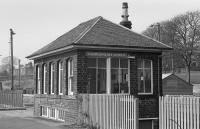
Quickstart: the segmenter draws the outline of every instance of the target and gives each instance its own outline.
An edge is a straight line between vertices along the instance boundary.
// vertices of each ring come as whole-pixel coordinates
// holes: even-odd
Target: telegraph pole
[[[12,85],[11,90],[14,90],[14,83],[13,70],[13,35],[17,34],[16,33],[15,34],[11,28],[10,31],[10,42],[11,46],[10,44],[11,56],[11,87]]]
[[[18,66],[19,64],[18,68],[19,66],[19,88],[20,90],[20,86],[21,76],[21,69],[20,64],[21,66],[20,62],[20,58],[18,61]]]

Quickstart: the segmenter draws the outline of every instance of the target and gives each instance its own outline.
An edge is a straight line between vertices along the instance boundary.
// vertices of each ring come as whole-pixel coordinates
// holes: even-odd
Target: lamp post
[[[160,36],[161,38],[160,34],[160,30],[161,26],[160,23],[155,23],[157,24],[153,24],[149,27],[153,27],[156,26],[157,27],[158,37],[158,41],[162,40],[161,39]]]

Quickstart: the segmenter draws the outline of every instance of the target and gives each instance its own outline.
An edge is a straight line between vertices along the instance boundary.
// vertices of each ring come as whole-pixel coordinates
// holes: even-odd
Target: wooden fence
[[[23,106],[23,95],[21,91],[0,91],[0,109],[4,109],[17,108],[22,108]]]
[[[139,114],[138,105],[138,100],[132,96],[128,95],[117,95],[111,94],[113,95],[99,94],[91,94],[87,95],[82,95],[83,97],[82,110],[87,114],[88,114],[89,119],[92,123],[93,124],[97,126],[101,129],[138,129],[138,112]]]
[[[199,129],[200,127],[200,104],[200,97],[188,96],[163,96],[165,97],[160,97],[159,101],[160,101],[159,118],[160,124],[159,122],[160,128],[161,129]]]

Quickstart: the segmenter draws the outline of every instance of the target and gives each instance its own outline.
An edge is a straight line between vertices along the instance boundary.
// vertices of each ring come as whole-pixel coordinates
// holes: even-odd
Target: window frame
[[[43,64],[43,94],[47,94],[47,86],[46,85],[48,84],[46,84],[47,70],[47,64]]]
[[[54,87],[56,86],[53,86],[55,82],[54,83],[55,79],[54,81],[55,75],[55,64],[56,63],[52,62],[50,64],[50,94],[54,95],[55,94]],[[53,79],[53,77],[54,77],[54,78]]]
[[[88,58],[94,58],[96,59],[101,58],[105,58],[106,60],[106,68],[105,66],[106,72],[106,93],[104,94],[130,94],[130,59],[127,57],[106,57],[92,56],[88,56]],[[127,70],[128,77],[128,92],[126,93],[111,93],[111,60],[112,58],[127,59],[128,61],[128,69],[127,67],[128,71]],[[99,68],[95,67],[96,71],[97,71],[97,69]],[[95,68],[93,67],[86,67],[89,68]],[[124,68],[120,68],[120,70],[122,69],[126,69]],[[96,77],[97,75],[99,73],[96,73]],[[98,94],[97,92],[96,94]],[[96,81],[97,83],[97,80]]]
[[[139,69],[142,69],[143,73],[146,73],[144,71],[146,70],[144,69],[149,69],[149,68],[145,68],[145,64],[144,66],[145,63],[145,60],[147,60],[151,62],[151,67],[150,65],[151,73],[151,92],[143,92],[139,92],[139,83],[138,86],[138,95],[152,95],[153,93],[154,84],[153,83],[153,60],[149,59],[138,59],[138,61],[142,61],[142,68],[139,68],[137,64],[137,73]],[[145,83],[143,83],[144,87],[144,91],[145,91]],[[137,76],[137,80],[138,82],[138,78]],[[144,79],[144,74],[143,76]],[[138,77],[138,74],[137,75]]]
[[[63,61],[60,60],[58,63],[58,93],[59,95],[63,95],[63,86],[61,85],[61,82],[62,82],[62,84],[64,84],[64,64],[63,64]],[[61,72],[62,72],[62,75],[63,77],[61,78]],[[62,64],[62,68],[61,68],[61,64]],[[62,89],[62,90],[61,90]],[[62,92],[61,92],[62,91]]]
[[[90,89],[88,89],[90,95],[91,94],[107,94],[108,93],[107,88],[107,79],[108,81],[107,72],[107,64],[108,60],[107,62],[108,58],[104,57],[96,57],[90,56],[92,57],[88,57],[88,59],[92,59],[91,58],[95,59],[95,66],[89,67],[89,66],[86,68],[90,69],[94,69],[95,71],[95,79],[96,77],[95,84],[96,84],[95,87],[96,90],[95,93],[90,93]],[[105,93],[99,93],[98,88],[99,88],[98,83],[99,80],[98,79],[99,70],[105,70],[106,76],[106,81],[105,85],[106,83],[106,88],[104,89],[106,89]],[[104,67],[100,67],[99,64],[99,59],[105,59],[106,63],[106,66]],[[90,88],[89,86],[88,88]]]
[[[40,68],[38,64],[36,67],[36,76],[37,80],[36,78],[37,83],[36,81],[37,88],[37,92],[36,90],[37,94],[41,94],[41,83],[40,72]]]
[[[110,77],[112,74],[112,69],[119,71],[118,72],[118,77],[117,78],[119,82],[119,93],[111,93],[112,85],[112,79],[109,81],[111,81],[110,86],[110,93],[113,94],[130,94],[130,62],[129,58],[122,57],[124,58],[120,57],[113,57],[111,58],[109,59],[111,59],[110,63],[110,67],[111,71],[110,72]],[[127,74],[128,79],[127,77],[128,81],[127,83],[128,87],[128,92],[120,93],[122,85],[120,84],[121,82],[120,83],[121,77],[120,79],[122,72],[122,70],[127,70],[127,72],[128,76]],[[127,66],[128,64],[127,68],[122,68],[121,65],[121,60],[123,59],[127,59],[128,62],[126,63],[128,63]],[[112,58],[115,59],[113,58],[118,59],[118,67],[116,67],[112,68],[112,62]]]
[[[70,58],[67,60],[68,68],[68,78],[67,76],[68,82],[68,95],[73,95],[73,91],[72,90],[73,84],[74,70],[74,65],[73,67],[74,63],[74,62],[72,58]]]

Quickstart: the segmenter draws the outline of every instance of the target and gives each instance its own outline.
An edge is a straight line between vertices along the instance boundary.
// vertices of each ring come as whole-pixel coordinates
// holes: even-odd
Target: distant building
[[[20,66],[20,75],[23,76],[33,76],[34,72],[34,68],[32,63],[30,61],[30,63],[23,65]],[[18,76],[19,74],[19,68],[15,68],[17,69],[14,69],[14,76]]]
[[[192,95],[193,93],[193,85],[188,83],[188,82],[171,73],[167,73],[169,74],[162,74],[162,81],[163,91],[163,95]]]

